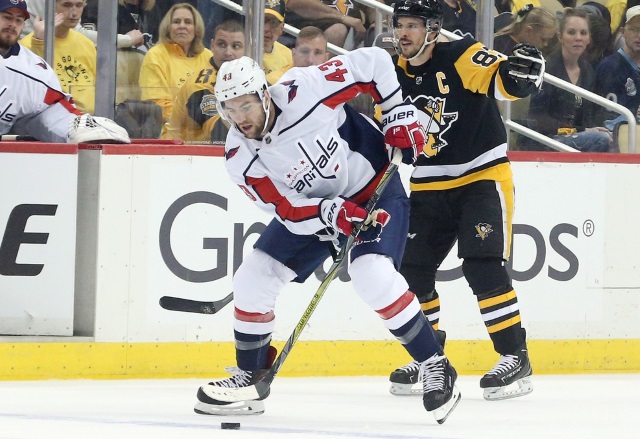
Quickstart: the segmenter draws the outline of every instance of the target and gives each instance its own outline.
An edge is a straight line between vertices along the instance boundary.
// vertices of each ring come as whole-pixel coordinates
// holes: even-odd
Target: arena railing
[[[107,38],[100,37],[98,43],[98,71],[103,73],[98,79],[104,78],[109,73],[112,77],[104,80],[109,86],[115,79],[115,64],[111,60],[115,60],[115,39],[116,19],[115,8],[107,2],[100,2],[99,13],[101,19],[98,31],[107,31]],[[559,88],[566,90],[624,116],[628,124],[628,152],[636,153],[636,120],[634,115],[625,107],[547,73],[545,73],[543,81]],[[257,59],[262,59],[262,33],[261,29],[264,7],[264,0],[244,1],[244,7],[228,0],[210,0],[244,15],[251,13],[250,43],[254,48],[252,55]],[[508,101],[503,109],[503,118],[507,130],[516,132],[560,151],[580,152],[576,150],[524,126],[511,119],[510,103]],[[115,97],[115,91],[110,86],[104,87],[97,87],[96,98],[96,114],[108,117],[113,117]],[[376,33],[382,32],[384,21],[388,22],[393,10],[390,6],[373,0],[353,0],[358,3],[374,8],[376,12]],[[285,32],[295,36],[300,30],[285,23]],[[335,54],[345,53],[345,49],[331,44],[328,49]],[[442,34],[451,39],[460,39],[458,35],[443,29]],[[484,0],[479,0],[478,7],[484,12]],[[45,38],[52,41],[52,36],[48,31]],[[481,13],[481,20],[485,19],[486,15]],[[53,20],[53,16],[49,16],[47,21]],[[53,26],[47,26],[51,31]],[[481,25],[485,26],[484,20]],[[255,55],[260,52],[260,56]]]
[[[636,153],[636,119],[632,112],[623,106],[555,76],[545,73],[544,82],[573,93],[616,113],[623,115],[628,123],[628,152]],[[580,152],[553,139],[537,132],[511,119],[511,103],[506,101],[503,110],[503,119],[508,132],[513,131],[544,144],[558,151],[571,152]],[[356,2],[376,9],[376,24],[380,23],[380,30],[376,29],[376,34],[382,31],[382,25],[385,15],[388,23],[393,12],[391,7],[373,0],[353,0]],[[479,14],[483,27],[493,28],[492,18],[486,14]],[[441,33],[449,39],[458,39],[462,37],[443,29]],[[485,12],[485,0],[479,0],[477,8]],[[492,40],[487,47],[492,47]]]

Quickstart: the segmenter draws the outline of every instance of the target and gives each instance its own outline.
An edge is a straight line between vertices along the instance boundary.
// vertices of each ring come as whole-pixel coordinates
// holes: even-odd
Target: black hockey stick
[[[260,399],[266,398],[269,393],[270,386],[299,337],[326,291],[329,285],[336,276],[339,269],[350,251],[354,245],[363,223],[359,223],[354,229],[332,264],[324,279],[321,283],[292,333],[273,364],[255,384],[255,389]],[[368,213],[373,212],[374,208],[393,175],[397,170],[402,158],[400,150],[396,148],[393,153],[392,160],[378,184],[372,196],[365,207]]]
[[[175,297],[169,296],[161,296],[159,303],[162,308],[173,311],[186,312],[205,314],[215,314],[233,300],[233,292],[222,299],[214,301],[199,301]]]

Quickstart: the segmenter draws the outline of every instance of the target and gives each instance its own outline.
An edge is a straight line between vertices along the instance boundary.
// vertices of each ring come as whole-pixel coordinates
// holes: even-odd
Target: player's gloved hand
[[[385,136],[385,143],[392,147],[396,147],[401,150],[403,157],[402,161],[406,164],[414,164],[418,157],[422,151],[427,139],[427,134],[421,124],[418,117],[418,111],[414,105],[404,103],[394,107],[387,111],[382,113],[382,122],[383,132]]]
[[[542,84],[545,67],[545,61],[540,51],[535,47],[529,44],[519,43],[514,48],[511,56],[508,57],[508,75],[518,81],[523,81],[535,84],[537,88]]]
[[[337,199],[325,202],[321,208],[322,216],[325,222],[334,229],[347,236],[351,235],[356,225],[363,222],[361,230],[366,230],[371,227],[377,227],[378,225],[382,228],[387,224],[390,219],[390,215],[385,210],[381,209],[374,210],[371,214],[368,214],[366,209],[361,207],[352,201],[340,198],[335,198]]]

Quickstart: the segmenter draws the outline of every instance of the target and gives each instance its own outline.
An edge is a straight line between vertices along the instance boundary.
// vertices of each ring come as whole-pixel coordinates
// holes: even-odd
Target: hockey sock
[[[271,334],[260,334],[262,335],[246,334],[234,330],[235,340],[237,366],[241,369],[247,371],[256,371],[264,368],[268,361],[268,356],[271,338]]]
[[[420,362],[424,361],[435,353],[441,351],[441,346],[433,330],[428,323],[421,311],[410,319],[407,323],[396,329],[389,331],[396,337],[411,356],[411,357]]]
[[[424,315],[428,320],[432,326],[434,330],[438,329],[439,324],[440,306],[439,296],[438,291],[434,290],[426,296],[419,298],[420,305]]]

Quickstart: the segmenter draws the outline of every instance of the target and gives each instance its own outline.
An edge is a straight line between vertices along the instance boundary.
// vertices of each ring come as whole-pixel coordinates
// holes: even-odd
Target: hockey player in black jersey
[[[417,161],[410,180],[411,204],[410,228],[401,270],[420,302],[424,313],[437,330],[439,313],[439,296],[435,289],[436,271],[457,240],[464,275],[478,301],[480,312],[495,349],[500,355],[499,362],[479,381],[486,400],[510,398],[530,393],[533,389],[530,377],[532,373],[516,295],[505,267],[511,245],[514,190],[511,169],[507,154],[507,138],[496,100],[514,100],[528,95],[541,85],[545,61],[534,46],[518,45],[509,58],[470,38],[449,42],[439,36],[443,11],[437,0],[403,0],[394,5],[393,24],[397,55],[394,59],[404,99],[417,107],[428,136],[427,143]],[[391,373],[391,394],[408,394],[417,379],[417,368],[411,363]],[[452,367],[445,368],[445,374],[456,374]]]

